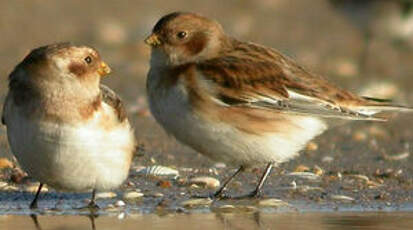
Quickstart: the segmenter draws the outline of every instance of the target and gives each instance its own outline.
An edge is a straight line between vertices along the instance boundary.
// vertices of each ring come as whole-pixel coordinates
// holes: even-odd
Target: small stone
[[[149,176],[179,176],[179,172],[176,170],[168,167],[157,165],[153,165],[155,166],[151,166],[140,169],[137,173],[138,174]]]
[[[314,174],[319,175],[317,176],[322,176],[324,173],[323,169],[322,169],[318,166],[316,165],[313,170]]]
[[[368,131],[369,131],[369,134],[375,137],[386,139],[389,138],[389,133],[383,128],[376,125],[372,126],[371,126]]]
[[[0,185],[0,189],[8,185],[8,183],[6,182],[2,182],[1,180]]]
[[[8,185],[4,187],[3,186],[2,190],[7,191],[17,191],[20,189],[18,187],[10,185]]]
[[[188,208],[203,206],[209,206],[211,204],[213,200],[209,198],[202,199],[202,198],[200,199],[191,199],[181,202],[181,206]]]
[[[330,198],[334,200],[346,202],[351,202],[355,201],[355,199],[351,197],[343,195],[331,195]]]
[[[156,193],[153,193],[145,195],[145,196],[150,197],[159,197],[157,198],[162,197],[165,195],[163,194],[158,192],[154,192]]]
[[[11,161],[6,158],[0,158],[0,169],[11,168],[15,167],[14,166],[14,165]]]
[[[125,219],[126,215],[126,213],[124,212],[123,212],[119,213],[120,214],[116,217],[120,220],[121,220]]]
[[[130,199],[128,200],[140,198],[144,196],[144,194],[139,192],[133,191],[125,193],[124,192],[123,198],[126,199]]]
[[[352,139],[358,142],[361,142],[366,140],[367,138],[367,134],[365,132],[361,131],[358,131],[354,132],[354,133],[352,137]]]
[[[393,161],[397,161],[407,159],[410,155],[410,153],[409,152],[406,152],[402,153],[393,155],[383,154],[384,159],[386,160]]]
[[[298,177],[303,179],[314,180],[318,180],[320,177],[317,175],[311,172],[292,172],[285,175],[290,176]]]
[[[348,175],[349,177],[360,180],[367,182],[371,180],[367,177],[367,176],[359,174],[354,174],[352,175]]]
[[[36,184],[29,185],[29,186],[25,188],[25,191],[32,193],[36,193],[38,189],[40,184],[38,183],[34,183]],[[41,190],[41,192],[48,192],[48,187],[47,189],[46,185],[44,185]]]
[[[304,165],[300,165],[296,167],[294,171],[295,172],[309,172],[310,170],[310,168]]]
[[[335,160],[334,159],[334,158],[330,156],[325,156],[320,160],[324,163],[330,163]]]
[[[193,184],[204,187],[205,188],[216,188],[220,186],[220,181],[212,177],[194,177],[189,180],[189,184],[191,185]]]
[[[223,205],[219,207],[219,210],[223,212],[234,212],[236,208],[234,205]]]
[[[297,185],[294,179],[290,184],[292,187],[292,189],[296,189],[297,187]]]
[[[113,192],[101,192],[96,194],[96,199],[106,199],[113,198],[117,196],[117,194]]]
[[[126,205],[124,201],[120,200],[117,200],[114,205],[116,207],[124,207]]]
[[[158,182],[157,185],[162,188],[170,188],[172,185],[170,181],[162,180]]]
[[[218,169],[222,169],[227,167],[225,163],[219,162],[217,163],[216,164],[215,162],[214,167]]]
[[[314,142],[310,141],[307,145],[306,148],[307,151],[314,151],[318,149],[318,145]]]
[[[11,181],[17,184],[23,183],[22,182],[25,177],[27,177],[27,173],[23,172],[21,169],[17,168],[15,168],[12,173],[11,178],[10,176]]]
[[[281,200],[273,198],[269,199],[264,199],[259,201],[258,204],[259,206],[270,207],[277,207],[288,206],[289,204]]]

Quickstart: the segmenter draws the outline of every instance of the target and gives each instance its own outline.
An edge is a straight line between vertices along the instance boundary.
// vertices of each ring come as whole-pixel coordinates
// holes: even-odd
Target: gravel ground
[[[145,99],[145,79],[148,68],[149,49],[141,42],[158,18],[166,13],[176,10],[184,10],[198,12],[216,19],[221,22],[228,33],[243,40],[248,40],[274,47],[291,56],[307,67],[325,76],[343,87],[365,95],[392,98],[399,103],[412,105],[413,67],[412,41],[406,40],[401,44],[390,37],[374,36],[365,50],[362,31],[324,0],[307,1],[269,0],[247,1],[171,1],[159,3],[151,1],[117,1],[102,3],[98,1],[0,1],[0,54],[0,99],[5,97],[8,74],[30,49],[45,44],[58,41],[71,41],[96,47],[113,69],[113,74],[103,81],[124,98],[140,146],[137,152],[129,178],[122,188],[108,194],[102,194],[98,202],[102,208],[98,214],[107,215],[154,213],[161,215],[180,212],[186,213],[255,212],[272,213],[306,211],[413,211],[413,159],[411,155],[413,139],[413,115],[398,116],[388,123],[355,122],[334,128],[311,142],[298,158],[282,165],[272,173],[265,187],[263,200],[218,201],[194,200],[192,196],[198,194],[207,194],[216,188],[217,179],[221,181],[235,171],[234,167],[210,161],[194,151],[179,144],[161,130],[148,111]],[[4,127],[0,127],[0,134],[0,171],[0,214],[32,214],[28,208],[36,183],[19,170],[7,168],[14,165],[7,143]],[[87,214],[88,210],[78,209],[86,204],[89,194],[58,193],[48,187],[48,192],[41,196],[39,214],[57,215],[62,214]],[[262,169],[257,168],[240,176],[230,187],[230,194],[243,194],[254,188]],[[141,170],[149,166],[156,166],[161,174],[175,168],[180,176],[145,175]],[[366,50],[366,61],[360,67],[360,59]],[[202,176],[201,182],[192,182]]]

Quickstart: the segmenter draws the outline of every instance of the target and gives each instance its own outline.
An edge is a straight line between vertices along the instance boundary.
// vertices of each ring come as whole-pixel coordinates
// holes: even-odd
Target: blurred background
[[[290,56],[314,72],[321,74],[343,87],[364,95],[393,99],[402,104],[413,104],[413,51],[413,20],[410,11],[410,1],[396,0],[374,0],[370,1],[350,0],[323,0],[301,1],[279,0],[232,0],[186,1],[182,0],[166,1],[143,0],[137,1],[92,0],[88,1],[18,0],[12,1],[0,0],[0,100],[3,101],[7,88],[7,78],[12,69],[33,48],[54,42],[69,41],[94,47],[99,50],[104,59],[113,69],[113,73],[102,81],[117,92],[124,99],[131,119],[135,126],[138,140],[144,150],[146,160],[166,162],[181,165],[188,165],[192,159],[198,164],[211,164],[208,160],[197,155],[189,159],[180,154],[195,154],[192,150],[183,147],[167,136],[154,121],[147,108],[145,96],[145,84],[150,50],[142,41],[161,16],[174,11],[187,11],[196,12],[221,22],[227,33],[241,40],[247,40],[273,47]],[[383,127],[387,133],[389,128],[402,136],[411,135],[412,119],[406,119]],[[0,154],[5,155],[9,152],[3,126],[0,132]],[[398,151],[404,151],[404,147],[397,142],[394,147]],[[409,129],[404,128],[407,120]],[[343,133],[350,133],[345,127]]]

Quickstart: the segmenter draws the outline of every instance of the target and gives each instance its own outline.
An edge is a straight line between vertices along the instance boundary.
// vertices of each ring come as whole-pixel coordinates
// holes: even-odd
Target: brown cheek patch
[[[83,64],[78,62],[72,62],[69,66],[69,71],[74,74],[78,77],[80,77],[84,76],[87,71],[87,67]]]
[[[185,44],[185,48],[186,52],[190,55],[195,55],[201,52],[205,47],[207,43],[207,38],[205,34],[201,33],[196,33],[198,34],[194,34],[190,40],[190,41]]]

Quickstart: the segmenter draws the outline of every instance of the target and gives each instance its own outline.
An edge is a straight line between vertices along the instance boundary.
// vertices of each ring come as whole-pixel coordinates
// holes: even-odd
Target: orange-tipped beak
[[[162,43],[158,36],[155,34],[153,33],[145,39],[144,42],[152,47],[156,47],[161,45]]]
[[[111,72],[111,68],[104,62],[102,61],[99,67],[98,72],[101,77],[102,77],[110,73]]]

